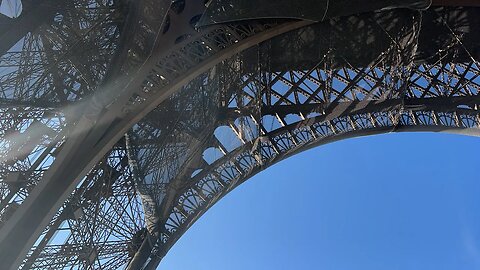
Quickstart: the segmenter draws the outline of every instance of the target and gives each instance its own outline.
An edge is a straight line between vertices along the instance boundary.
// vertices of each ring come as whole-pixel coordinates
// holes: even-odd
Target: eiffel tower
[[[155,269],[172,246],[209,208],[236,187],[268,167],[306,149],[348,138],[384,133],[426,131],[480,136],[480,1],[472,0],[171,0],[0,0],[0,269]]]

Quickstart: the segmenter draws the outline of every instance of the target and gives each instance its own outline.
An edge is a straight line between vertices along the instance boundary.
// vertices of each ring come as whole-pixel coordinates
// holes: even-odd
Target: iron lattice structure
[[[21,12],[7,12],[5,7],[19,5],[20,1],[0,0],[0,174],[0,269],[155,269],[170,248],[199,217],[227,193],[260,171],[277,162],[309,148],[347,138],[393,132],[416,131],[450,132],[478,136],[480,132],[480,67],[478,61],[480,54],[480,2],[475,0],[449,1],[408,0],[398,1],[258,0],[252,8],[252,1],[194,0],[22,0]]]

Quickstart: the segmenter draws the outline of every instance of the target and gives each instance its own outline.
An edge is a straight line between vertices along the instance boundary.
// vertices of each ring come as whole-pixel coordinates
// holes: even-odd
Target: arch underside
[[[293,108],[288,105],[268,108],[271,114],[263,114],[260,121],[252,114],[235,115],[239,118],[223,119],[213,130],[219,131],[210,136],[200,148],[190,149],[197,157],[183,162],[184,167],[181,175],[171,180],[178,185],[174,191],[165,189],[161,206],[169,205],[166,219],[161,228],[162,232],[159,239],[156,256],[163,257],[169,249],[188,228],[207,210],[230,191],[259,172],[276,163],[307,149],[340,140],[357,137],[396,132],[446,132],[480,137],[480,114],[478,110],[480,99],[476,94],[469,97],[447,98],[439,97],[406,99],[402,101],[382,101],[372,100],[360,106],[361,101],[347,101],[332,106],[340,109],[341,113],[335,113],[335,116],[310,111],[313,107],[307,106],[303,112],[301,106]],[[168,192],[175,192],[175,195],[168,204]],[[170,167],[172,161],[157,160]],[[328,112],[336,109],[327,107]],[[176,155],[168,155],[170,159]],[[468,100],[468,106],[464,101]],[[140,139],[137,143],[142,144]]]
[[[184,12],[186,20],[170,9],[165,27],[162,20],[152,20],[150,1],[145,1],[144,15],[147,26],[131,29],[129,33],[145,30],[122,49],[125,60],[117,71],[132,75],[135,87],[117,100],[125,99],[120,116],[110,122],[126,124],[119,131],[129,129],[128,137],[119,139],[123,132],[111,137],[116,142],[112,148],[94,159],[97,165],[83,178],[41,235],[22,263],[22,269],[69,268],[89,269],[93,268],[114,269],[130,264],[131,269],[143,265],[152,270],[184,232],[210,207],[238,185],[273,164],[309,148],[347,138],[393,132],[416,131],[450,132],[478,136],[480,129],[480,80],[478,40],[474,38],[479,26],[476,20],[479,11],[474,8],[437,8],[422,12],[411,10],[393,10],[334,18],[322,23],[300,23],[289,20],[231,23],[195,28],[190,19],[199,12],[187,5]],[[40,119],[44,119],[43,111],[58,112],[63,103],[44,99],[35,100],[35,106],[19,98],[13,101],[21,104],[8,104],[26,109],[25,114],[41,114]],[[37,150],[54,159],[64,140],[41,142],[49,150]],[[151,29],[159,29],[169,36],[165,44],[156,41],[157,33]],[[14,169],[10,168],[5,171],[29,171],[33,164],[26,164],[22,170],[18,157]],[[15,203],[20,204],[30,191],[21,185],[22,196]],[[11,185],[4,180],[6,194],[13,194]],[[36,181],[32,178],[31,190],[42,179],[41,173]],[[156,45],[158,56],[148,56]],[[172,32],[181,30],[188,33],[179,36]],[[22,161],[29,162],[33,155],[27,155]],[[5,194],[4,201],[12,205],[10,198]],[[73,126],[66,125],[57,132]],[[111,136],[107,131],[102,138]],[[60,121],[51,120],[56,126]]]
[[[334,29],[320,25],[307,26],[261,44],[220,63],[192,81],[137,124],[131,131],[143,177],[145,186],[162,187],[151,194],[157,202],[158,234],[147,266],[153,268],[185,231],[210,207],[230,191],[257,173],[273,164],[309,148],[338,140],[381,133],[416,131],[447,132],[480,136],[479,95],[479,66],[474,57],[473,46],[458,40],[459,34],[451,28],[444,36],[438,36],[439,43],[426,45],[422,28],[435,31],[427,25],[421,25],[422,20],[438,16],[432,13],[419,16],[417,12],[399,11],[407,19],[395,24],[380,14],[348,18],[348,22],[333,23]],[[367,35],[377,32],[376,41],[382,41],[380,45],[374,42],[369,49],[361,44],[367,37],[349,38],[349,45],[344,45],[342,37],[349,36],[350,31],[359,31]],[[365,28],[348,27],[359,23],[364,22]],[[338,39],[329,39],[342,30]],[[450,48],[444,51],[438,48]]]
[[[476,110],[468,111],[444,110],[446,111],[423,110],[384,111],[344,116],[327,121],[308,119],[269,133],[232,151],[200,170],[193,176],[183,179],[189,184],[184,186],[173,206],[166,222],[158,253],[163,257],[168,250],[195,221],[213,205],[229,192],[256,174],[272,165],[307,149],[340,140],[364,136],[396,132],[447,132],[475,136],[480,136],[480,116]]]

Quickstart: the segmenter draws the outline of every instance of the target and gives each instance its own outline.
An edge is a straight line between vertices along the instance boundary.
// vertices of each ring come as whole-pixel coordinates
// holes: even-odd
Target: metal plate
[[[205,13],[200,20],[198,24],[200,26],[236,21],[271,18],[285,18],[315,21],[322,21],[326,19],[331,18],[377,10],[399,8],[424,9],[430,6],[432,0],[334,0],[266,0],[258,0],[253,5],[251,0],[213,0],[209,4]]]

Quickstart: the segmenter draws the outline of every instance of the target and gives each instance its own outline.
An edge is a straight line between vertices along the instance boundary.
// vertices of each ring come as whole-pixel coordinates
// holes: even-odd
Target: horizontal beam
[[[408,98],[403,100],[399,99],[391,99],[382,101],[376,100],[359,100],[331,103],[316,103],[292,105],[262,106],[260,110],[261,116],[270,115],[278,115],[282,117],[291,114],[308,114],[314,112],[318,112],[325,115],[334,114],[336,118],[335,112],[341,111],[342,115],[374,111],[378,109],[383,109],[397,105],[402,105],[405,109],[412,110],[420,110],[424,108],[428,108],[432,110],[446,108],[454,108],[457,106],[464,105],[472,107],[476,105],[480,105],[480,95],[472,96],[441,97],[425,98]],[[223,121],[231,121],[243,116],[247,116],[253,114],[254,110],[252,108],[241,110],[237,108],[226,108],[221,112]]]

